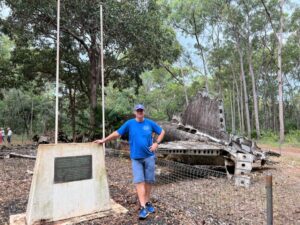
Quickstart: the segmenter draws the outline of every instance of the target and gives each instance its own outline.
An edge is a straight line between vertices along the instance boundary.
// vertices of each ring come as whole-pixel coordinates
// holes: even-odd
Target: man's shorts
[[[135,184],[143,182],[150,183],[154,183],[155,181],[155,166],[156,156],[154,155],[149,157],[141,159],[131,159],[132,161],[133,181]]]

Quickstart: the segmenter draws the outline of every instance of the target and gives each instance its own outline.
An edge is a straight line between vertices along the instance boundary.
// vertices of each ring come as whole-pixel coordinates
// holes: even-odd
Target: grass
[[[32,142],[32,140],[28,137],[26,136],[28,135],[21,135],[13,134],[12,137],[12,142],[10,142],[14,145],[21,144],[19,145],[26,144],[31,144]],[[8,137],[5,137],[5,142],[6,140],[5,144],[6,142],[7,144],[6,138]]]
[[[293,131],[289,131],[285,136],[285,140],[282,146],[283,147],[296,147],[300,148],[300,130],[291,130]],[[274,133],[275,132],[264,132],[263,134],[262,132],[262,137],[257,141],[259,145],[260,144],[268,145],[272,147],[279,147],[279,135]]]

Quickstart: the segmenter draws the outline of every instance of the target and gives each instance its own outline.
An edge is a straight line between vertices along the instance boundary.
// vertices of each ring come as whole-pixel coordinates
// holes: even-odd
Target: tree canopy
[[[183,111],[185,106],[197,92],[204,91],[223,100],[228,131],[258,138],[265,133],[271,131],[285,133],[300,127],[300,120],[297,115],[300,111],[299,94],[300,72],[300,8],[296,3],[275,0],[266,0],[198,1],[194,0],[180,1],[132,0],[122,1],[102,0],[101,2],[93,0],[63,0],[61,4],[60,83],[60,127],[70,133],[87,132],[92,135],[101,133],[100,86],[100,23],[99,4],[103,4],[104,38],[104,53],[107,119],[108,129],[113,130],[130,114],[135,103],[145,103],[149,117],[159,120],[170,120],[172,116]],[[53,105],[56,55],[56,1],[20,0],[22,1],[0,0],[0,4],[9,9],[9,15],[0,19],[0,73],[1,100],[0,109],[7,113],[10,102],[15,98],[16,114],[22,117],[25,130],[29,132],[28,112],[33,113],[33,127],[39,132],[53,128],[51,123],[45,125],[38,121],[44,111],[39,111],[39,102],[48,101]],[[22,95],[24,106],[18,105]],[[45,110],[51,109],[50,105],[45,106]],[[5,119],[1,122],[5,124],[10,120]],[[48,117],[54,116],[49,112]]]

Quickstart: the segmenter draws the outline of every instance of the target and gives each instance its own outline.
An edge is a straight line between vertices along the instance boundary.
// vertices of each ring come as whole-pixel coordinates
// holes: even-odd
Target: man
[[[116,139],[128,133],[129,135],[130,153],[130,157],[132,162],[133,182],[134,182],[141,207],[139,214],[139,219],[145,219],[150,213],[154,213],[155,209],[150,201],[150,195],[153,183],[155,182],[155,161],[156,159],[155,152],[159,144],[162,140],[165,134],[164,130],[153,121],[149,119],[145,118],[144,106],[140,104],[135,106],[135,118],[127,121],[116,131],[111,134],[107,137],[103,139],[94,141],[96,143],[102,144],[111,140]],[[157,139],[153,143],[153,133],[156,133],[158,135]]]
[[[11,142],[11,140],[12,132],[10,128],[7,128],[7,141],[9,145]]]

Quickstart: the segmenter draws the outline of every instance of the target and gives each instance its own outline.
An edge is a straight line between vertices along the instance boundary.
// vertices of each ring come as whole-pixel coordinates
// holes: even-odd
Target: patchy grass
[[[257,144],[270,145],[268,146],[279,148],[280,144],[279,143],[279,134],[272,132],[268,132],[268,131],[262,133],[262,137],[257,141],[259,143]],[[282,146],[283,147],[295,147],[300,148],[300,130],[291,130],[293,131],[289,131],[285,136],[285,140]]]
[[[26,136],[28,135],[21,135],[13,134],[12,136],[12,140],[11,144],[15,145],[20,144],[18,145],[32,144],[32,140],[28,137]],[[7,135],[5,138],[5,144],[7,144]],[[3,142],[2,145],[4,144]]]
[[[279,142],[274,142],[262,140],[258,140],[257,143],[260,145],[265,145],[269,146],[273,148],[279,148],[280,146]],[[281,146],[282,148],[291,147],[300,148],[300,143],[288,143],[284,142]]]

